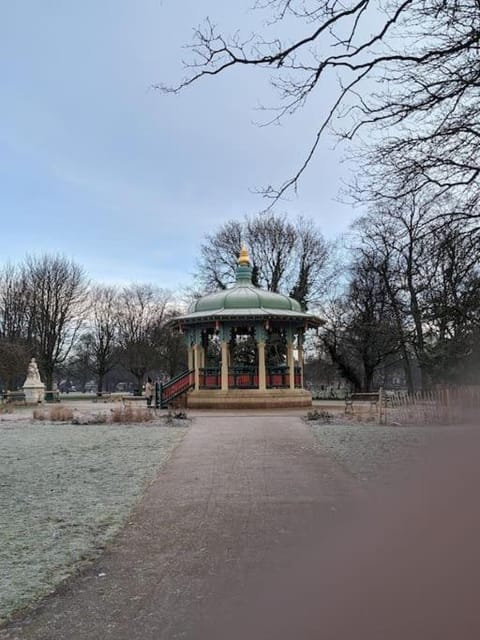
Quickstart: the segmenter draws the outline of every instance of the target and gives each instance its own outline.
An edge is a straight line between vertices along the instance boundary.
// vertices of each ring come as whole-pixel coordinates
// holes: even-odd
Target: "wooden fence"
[[[384,401],[378,411],[379,422],[391,424],[435,424],[439,425],[480,423],[480,386],[459,386],[457,387],[439,387],[429,391],[417,392],[412,394],[400,393],[384,393]]]

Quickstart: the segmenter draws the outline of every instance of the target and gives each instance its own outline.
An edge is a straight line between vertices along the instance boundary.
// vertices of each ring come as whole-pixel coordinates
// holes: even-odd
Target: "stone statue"
[[[35,358],[32,358],[28,366],[26,379],[23,386],[23,390],[25,394],[25,399],[27,403],[35,403],[43,402],[44,396],[45,386],[42,382]]]
[[[32,382],[41,383],[40,372],[39,374],[38,366],[35,360],[35,358],[32,358],[28,366],[27,374],[27,378],[25,382],[30,381],[28,382]]]

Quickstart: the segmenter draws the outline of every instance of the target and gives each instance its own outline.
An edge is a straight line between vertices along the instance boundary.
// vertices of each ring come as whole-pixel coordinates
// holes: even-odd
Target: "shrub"
[[[172,419],[175,419],[184,420],[188,419],[186,412],[182,410],[174,411],[170,410],[167,415]]]
[[[307,415],[307,420],[312,421],[318,421],[324,423],[330,423],[332,418],[333,418],[332,414],[331,414],[324,410],[320,411],[316,409],[308,412]]]
[[[152,421],[155,417],[155,413],[151,410],[147,408],[126,406],[117,408],[111,410],[111,422],[116,423],[128,424],[129,423],[139,423]]]
[[[45,410],[36,408],[33,412],[33,419],[36,420],[42,421],[47,419],[46,413]]]
[[[14,406],[10,404],[0,404],[0,414],[10,414],[14,413]]]
[[[173,424],[175,420],[188,420],[188,417],[186,412],[182,410],[173,410],[169,408],[168,412],[164,418],[166,423],[170,425],[172,425]]]
[[[79,425],[90,425],[103,424],[107,423],[108,419],[107,414],[100,412],[92,414],[78,414],[74,416],[72,420],[72,424]]]
[[[33,417],[35,420],[55,422],[67,422],[73,420],[73,413],[72,409],[64,406],[59,405],[51,407],[47,410],[42,408],[43,409],[36,408],[33,412]]]

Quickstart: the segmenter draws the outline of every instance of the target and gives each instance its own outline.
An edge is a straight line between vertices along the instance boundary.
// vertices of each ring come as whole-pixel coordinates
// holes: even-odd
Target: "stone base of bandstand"
[[[25,404],[38,404],[44,402],[45,387],[43,384],[40,386],[24,386],[22,389],[25,395]]]
[[[191,409],[261,409],[284,408],[299,408],[312,406],[312,398],[310,392],[303,389],[269,389],[265,390],[253,389],[230,389],[225,391],[219,390],[200,390],[190,392],[187,397],[187,407]]]

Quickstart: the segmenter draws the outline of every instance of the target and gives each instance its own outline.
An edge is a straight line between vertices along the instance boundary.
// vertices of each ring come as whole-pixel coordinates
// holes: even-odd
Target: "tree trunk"
[[[48,392],[49,391],[53,390],[53,380],[54,374],[52,370],[46,370],[45,375],[45,388]]]
[[[371,392],[372,389],[373,379],[375,368],[367,367],[364,366],[365,373],[364,378],[364,385],[363,391],[367,393]]]
[[[414,271],[414,261],[413,256],[414,240],[411,239],[407,257],[407,267],[406,271],[408,292],[410,297],[410,312],[414,323],[415,331],[414,347],[417,360],[420,370],[420,386],[423,391],[426,383],[425,368],[425,348],[423,328],[423,316],[414,282],[413,269]]]
[[[402,363],[405,375],[406,382],[408,393],[411,394],[414,392],[414,388],[412,371],[410,359],[406,346],[402,341],[401,345]]]
[[[407,343],[403,326],[402,315],[398,302],[397,297],[394,292],[389,279],[389,275],[383,270],[380,271],[381,275],[383,279],[390,302],[391,307],[393,311],[398,333],[400,345],[400,349],[402,356],[402,362],[405,375],[408,392],[413,394],[414,390],[412,371],[410,359],[407,347]]]

